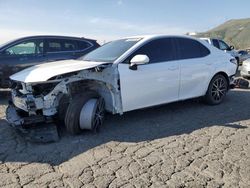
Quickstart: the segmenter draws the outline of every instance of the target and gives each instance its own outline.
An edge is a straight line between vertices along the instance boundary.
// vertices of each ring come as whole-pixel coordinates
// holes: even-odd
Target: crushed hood
[[[46,81],[55,76],[61,75],[67,73],[93,68],[99,65],[106,64],[108,63],[106,62],[94,62],[78,60],[62,60],[64,61],[59,61],[48,63],[37,65],[23,70],[11,76],[10,77],[11,80],[20,81],[20,82],[29,83],[42,82]]]

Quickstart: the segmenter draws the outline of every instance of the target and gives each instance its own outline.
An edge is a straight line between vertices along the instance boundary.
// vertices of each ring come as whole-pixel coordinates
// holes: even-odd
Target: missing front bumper
[[[9,105],[6,111],[6,118],[10,125],[17,130],[17,132],[21,134],[23,138],[24,138],[29,141],[36,142],[44,142],[42,143],[53,142],[58,141],[59,139],[57,128],[57,126],[53,123],[45,118],[45,116],[40,116],[38,115],[34,116],[30,116],[24,117],[26,116],[21,116],[16,110],[16,109],[13,105]]]
[[[6,116],[7,120],[11,126],[16,127],[14,128],[26,127],[26,128],[35,124],[41,123],[45,123],[46,122],[46,118],[43,116],[38,115],[30,116],[23,116],[19,115],[19,114],[16,109],[13,105],[9,105],[6,111]]]

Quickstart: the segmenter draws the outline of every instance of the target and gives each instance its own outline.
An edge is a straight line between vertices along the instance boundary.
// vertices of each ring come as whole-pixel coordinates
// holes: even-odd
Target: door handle
[[[173,67],[170,67],[167,69],[173,71],[178,69],[178,67],[176,66],[171,66]]]
[[[21,60],[19,61],[24,61],[29,59],[27,57],[23,57],[19,59]]]
[[[205,64],[207,65],[212,65],[212,62],[208,62],[208,63]]]

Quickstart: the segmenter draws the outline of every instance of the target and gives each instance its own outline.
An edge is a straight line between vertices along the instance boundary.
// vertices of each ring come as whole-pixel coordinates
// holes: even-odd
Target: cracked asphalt
[[[235,89],[230,91],[224,103],[218,106],[208,106],[196,100],[191,100],[127,113],[122,116],[116,115],[109,115],[99,133],[85,132],[78,136],[71,136],[66,133],[64,128],[60,129],[61,138],[57,143],[42,144],[32,143],[27,141],[8,126],[5,117],[5,110],[7,101],[2,95],[0,101],[0,187],[99,187],[200,187],[209,187],[213,188],[220,187],[250,187],[250,90]]]

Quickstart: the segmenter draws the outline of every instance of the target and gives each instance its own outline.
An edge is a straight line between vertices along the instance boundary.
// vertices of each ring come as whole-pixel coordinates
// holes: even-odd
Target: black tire
[[[64,123],[65,117],[69,104],[69,97],[67,95],[63,95],[60,100],[59,102],[58,109],[58,119],[60,123]]]
[[[94,98],[98,98],[98,96],[96,93],[92,92],[87,92],[83,94],[85,95],[79,95],[73,96],[73,98],[68,107],[67,110],[65,117],[65,125],[68,132],[74,135],[77,134],[79,134],[83,131],[80,129],[79,120],[81,110],[83,106],[89,99]]]
[[[205,97],[205,102],[210,105],[217,105],[221,103],[224,99],[228,90],[229,86],[227,78],[225,78],[225,76],[221,74],[217,74],[219,75],[214,76],[210,83],[207,91]]]
[[[236,74],[237,74],[239,69],[240,63],[239,57],[235,57],[236,61],[237,61],[237,65]]]

